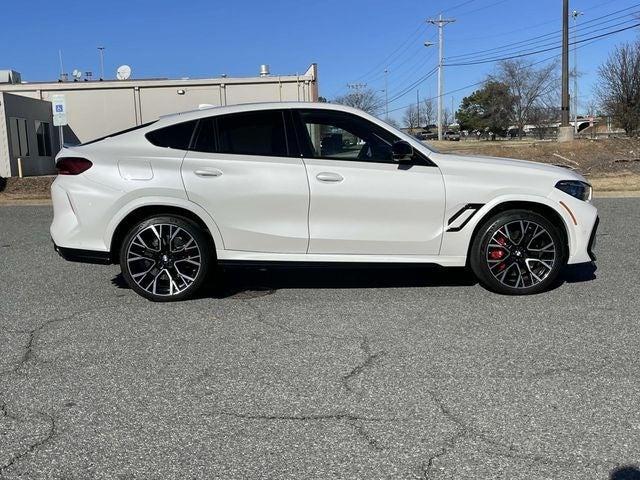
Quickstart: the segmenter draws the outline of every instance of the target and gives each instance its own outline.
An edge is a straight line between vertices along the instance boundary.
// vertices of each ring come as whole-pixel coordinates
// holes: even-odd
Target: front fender
[[[460,231],[448,231],[448,224],[444,225],[443,241],[440,256],[466,256],[471,245],[475,228],[488,217],[495,208],[503,204],[513,202],[523,203],[523,202],[543,205],[550,208],[556,212],[562,220],[567,234],[570,258],[576,252],[578,241],[575,226],[569,213],[556,199],[532,194],[517,194],[511,193],[497,196],[481,206]],[[445,223],[464,207],[464,203],[449,207],[445,216]]]

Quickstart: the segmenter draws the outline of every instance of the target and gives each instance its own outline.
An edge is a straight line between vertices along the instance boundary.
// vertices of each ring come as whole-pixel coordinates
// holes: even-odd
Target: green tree
[[[488,80],[481,89],[475,91],[469,96],[464,98],[456,115],[461,128],[467,130],[478,130],[482,131],[488,129],[494,132],[506,131],[510,124],[514,103],[514,99],[507,84],[498,81]]]

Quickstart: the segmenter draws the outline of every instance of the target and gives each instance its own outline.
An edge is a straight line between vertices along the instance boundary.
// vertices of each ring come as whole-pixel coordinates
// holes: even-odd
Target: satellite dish
[[[80,70],[76,69],[74,69],[72,73],[72,76],[77,79],[80,79],[82,76],[82,72]]]
[[[132,71],[130,66],[126,65],[121,65],[123,66],[118,67],[116,77],[119,80],[126,80],[130,78]]]

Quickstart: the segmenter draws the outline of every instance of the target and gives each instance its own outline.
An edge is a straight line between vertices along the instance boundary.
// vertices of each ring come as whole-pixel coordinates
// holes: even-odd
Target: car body
[[[451,141],[460,141],[460,132],[451,130],[450,131],[446,131],[443,136],[444,140]]]
[[[119,263],[127,271],[127,261],[149,265],[152,273],[167,266],[173,250],[183,250],[184,244],[199,245],[197,262],[225,264],[243,262],[270,264],[274,262],[425,263],[447,267],[471,265],[474,243],[494,217],[520,211],[521,219],[545,230],[554,240],[553,272],[545,273],[545,280],[565,265],[593,261],[592,249],[598,213],[590,201],[590,188],[582,176],[567,169],[525,161],[441,154],[416,139],[359,110],[334,104],[293,102],[237,105],[211,108],[163,117],[153,123],[76,147],[66,147],[57,155],[59,174],[51,187],[54,211],[50,232],[58,253],[70,260]],[[149,218],[166,217],[164,230],[185,232],[179,248],[170,243],[165,252],[159,245],[165,240]],[[509,256],[509,277],[516,270],[514,253],[506,251],[511,244],[503,247],[487,246],[487,255]],[[539,281],[530,288],[501,289],[497,284],[487,286],[502,293],[535,293],[549,284]],[[187,293],[157,295],[137,287],[124,275],[135,290],[153,300],[169,300],[187,297]],[[145,254],[132,253],[136,229],[146,228]],[[159,236],[157,249],[146,246],[155,236]],[[526,236],[523,222],[520,243]],[[519,263],[519,271],[532,265]],[[169,282],[169,290],[181,290]]]

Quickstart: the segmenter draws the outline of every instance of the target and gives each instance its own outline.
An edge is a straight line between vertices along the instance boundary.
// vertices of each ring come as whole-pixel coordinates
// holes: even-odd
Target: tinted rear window
[[[219,145],[217,145],[219,153],[271,156],[287,156],[287,142],[282,111],[273,110],[224,115],[217,118],[217,124]]]
[[[192,120],[194,121],[185,122],[158,129],[146,134],[146,138],[154,145],[161,147],[171,148],[175,149],[188,150],[189,148],[194,131],[197,124],[197,120]]]

